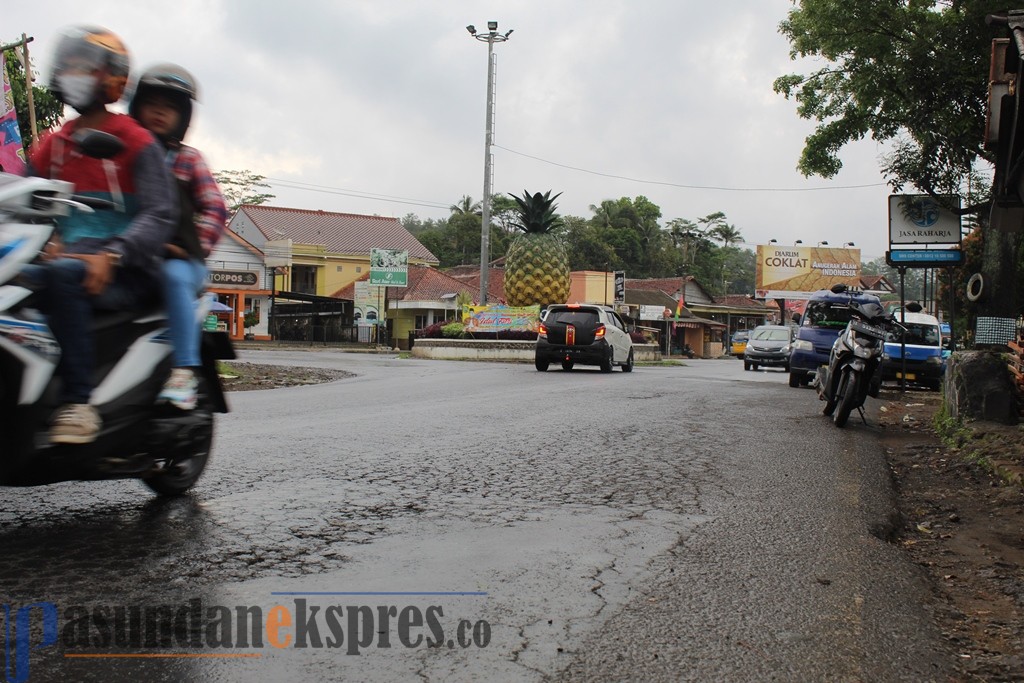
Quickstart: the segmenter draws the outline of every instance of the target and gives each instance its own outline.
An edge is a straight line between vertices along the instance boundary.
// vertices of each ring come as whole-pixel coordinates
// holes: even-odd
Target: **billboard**
[[[927,195],[889,195],[890,244],[960,244],[962,232],[960,215],[941,205],[933,198]],[[960,206],[960,197],[950,195],[941,197],[947,205]]]
[[[381,285],[395,287],[406,287],[408,283],[408,251],[393,249],[382,249],[372,248],[370,254],[370,277],[369,281],[371,285]]]
[[[809,298],[810,294],[820,289],[826,289],[841,282],[851,286],[860,286],[861,269],[860,250],[855,248],[831,248],[827,246],[812,247],[771,245],[757,245],[756,256],[755,288],[757,298],[772,298],[795,299]]]
[[[540,305],[517,307],[511,307],[503,305],[485,305],[483,306],[463,306],[463,316],[464,330],[468,332],[494,332],[516,330],[536,331],[540,313]]]

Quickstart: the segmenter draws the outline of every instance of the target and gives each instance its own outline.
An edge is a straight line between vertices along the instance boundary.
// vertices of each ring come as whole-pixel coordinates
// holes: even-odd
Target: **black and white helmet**
[[[141,103],[151,94],[158,94],[171,98],[177,105],[181,115],[180,127],[171,136],[175,142],[180,142],[184,137],[188,129],[192,113],[192,101],[198,101],[198,83],[192,74],[181,66],[170,63],[164,63],[151,66],[144,70],[135,83],[130,98],[129,113],[138,120]]]

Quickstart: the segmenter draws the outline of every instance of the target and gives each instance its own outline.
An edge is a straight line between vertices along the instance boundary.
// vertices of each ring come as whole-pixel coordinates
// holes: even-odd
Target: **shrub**
[[[464,330],[464,325],[460,322],[452,322],[445,325],[441,328],[442,337],[446,338],[463,338],[467,335]]]
[[[416,333],[418,338],[443,338],[442,329],[443,327],[455,322],[451,320],[446,320],[444,321],[440,321],[419,330]]]

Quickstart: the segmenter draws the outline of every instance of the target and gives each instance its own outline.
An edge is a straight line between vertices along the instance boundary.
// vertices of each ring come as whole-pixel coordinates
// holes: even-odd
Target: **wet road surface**
[[[191,496],[162,501],[131,480],[0,491],[0,592],[12,613],[37,601],[58,606],[59,644],[31,651],[31,681],[467,680],[923,680],[943,677],[934,663],[940,642],[928,623],[921,577],[869,531],[884,530],[890,508],[887,477],[872,425],[837,430],[823,417],[811,390],[789,388],[782,371],[743,372],[740,361],[690,361],[686,367],[639,367],[631,374],[591,371],[537,373],[530,365],[431,361],[327,352],[263,351],[243,354],[244,361],[342,368],[357,376],[325,385],[231,394],[232,413],[220,419],[211,465]],[[129,642],[132,608],[158,614],[162,605],[182,626],[164,648]],[[34,644],[43,643],[43,609],[27,610]]]

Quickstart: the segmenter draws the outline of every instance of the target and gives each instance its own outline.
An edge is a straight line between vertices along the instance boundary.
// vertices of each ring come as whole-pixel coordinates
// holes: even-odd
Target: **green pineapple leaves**
[[[559,197],[561,193],[551,196],[550,190],[543,194],[538,192],[532,195],[524,189],[522,197],[510,194],[518,207],[517,221],[513,224],[516,228],[528,234],[545,234],[562,224],[561,218],[556,214],[554,201]]]

